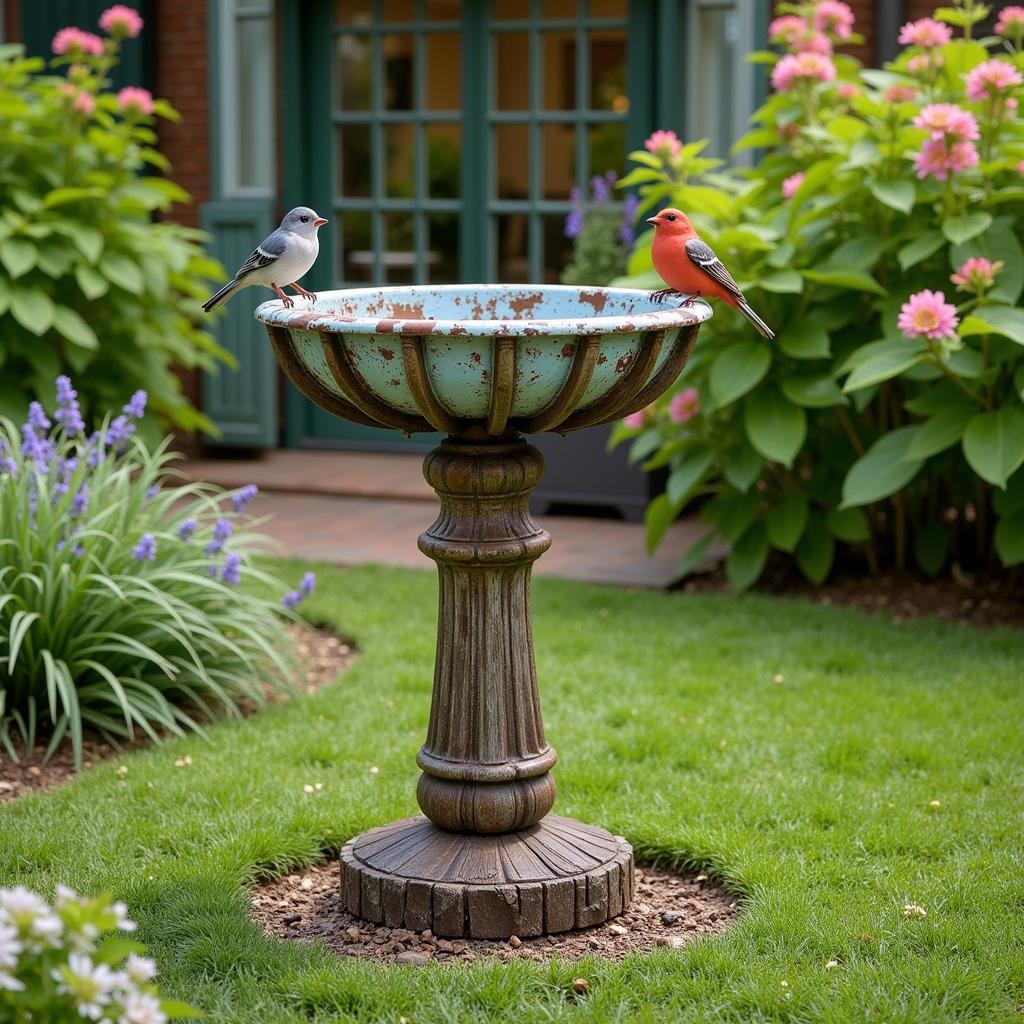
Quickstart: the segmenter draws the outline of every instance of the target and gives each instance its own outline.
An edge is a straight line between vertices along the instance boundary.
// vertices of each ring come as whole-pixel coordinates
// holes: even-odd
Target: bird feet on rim
[[[282,289],[275,285],[271,285],[272,288],[277,295],[282,301],[286,308],[294,308],[294,300],[282,290]]]
[[[314,292],[307,290],[297,283],[293,282],[289,286],[293,288],[301,297],[314,301],[316,300],[316,295]]]
[[[693,302],[701,296],[701,293],[698,291],[688,296],[681,304],[681,307],[688,308],[692,306]]]
[[[650,299],[655,302],[660,303],[664,301],[669,295],[679,294],[676,289],[670,288],[664,288],[664,289],[653,291],[650,296]]]

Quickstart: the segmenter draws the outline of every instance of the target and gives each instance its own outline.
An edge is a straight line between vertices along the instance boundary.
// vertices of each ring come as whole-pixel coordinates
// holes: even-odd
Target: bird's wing
[[[256,271],[264,268],[276,262],[286,250],[287,245],[286,240],[275,231],[259,245],[242,264],[235,275],[235,279],[240,279]]]
[[[692,238],[685,243],[684,247],[687,255],[698,267],[723,286],[740,300],[744,298],[743,294],[735,280],[713,251],[705,242],[698,238]]]

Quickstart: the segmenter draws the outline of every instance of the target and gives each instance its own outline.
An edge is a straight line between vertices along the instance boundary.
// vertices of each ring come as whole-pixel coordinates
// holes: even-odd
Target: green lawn
[[[211,743],[193,739],[130,755],[125,786],[108,763],[69,787],[0,808],[0,885],[20,881],[49,894],[58,881],[88,893],[107,888],[127,901],[160,963],[166,993],[190,1000],[216,1022],[379,1021],[383,1022],[544,1021],[1019,1021],[1024,987],[1024,634],[1007,631],[979,632],[928,621],[895,625],[854,612],[771,598],[637,593],[544,580],[535,583],[536,646],[548,736],[560,752],[558,809],[629,836],[642,858],[698,866],[726,881],[743,898],[744,912],[730,932],[680,951],[660,950],[613,966],[592,959],[572,966],[486,963],[466,968],[379,968],[265,938],[247,921],[246,881],[315,861],[359,830],[415,812],[413,757],[425,733],[431,673],[436,582],[430,572],[319,569],[321,588],[307,610],[358,640],[363,656],[342,681],[317,694],[211,730]],[[579,974],[591,979],[588,995],[575,997],[568,983]],[[903,916],[908,901],[927,908],[922,920]],[[190,768],[173,767],[185,752],[195,759]],[[307,797],[302,785],[314,782],[325,788]]]

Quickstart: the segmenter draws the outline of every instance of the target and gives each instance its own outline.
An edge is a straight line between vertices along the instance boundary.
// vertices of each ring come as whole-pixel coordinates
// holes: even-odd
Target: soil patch
[[[895,622],[928,616],[959,624],[980,627],[1009,627],[1024,628],[1024,588],[1012,572],[1001,578],[989,580],[976,580],[967,576],[929,580],[910,574],[887,574],[876,578],[860,576],[839,576],[820,586],[815,586],[789,572],[769,568],[753,592],[806,599],[822,605],[852,606],[869,613],[885,615]],[[680,588],[685,592],[731,592],[724,571],[717,570],[704,576],[689,579]]]
[[[66,740],[44,765],[45,742],[38,745],[30,756],[22,756],[19,763],[11,762],[5,753],[0,752],[0,804],[11,801],[24,794],[47,791],[72,780],[75,775],[74,759],[70,742]],[[303,688],[306,693],[313,693],[330,683],[354,661],[357,655],[351,645],[332,632],[288,623],[287,628],[295,643],[298,656],[306,671]],[[83,771],[99,762],[120,756],[124,751],[149,745],[144,736],[135,742],[126,744],[120,750],[98,738],[86,738],[83,744]],[[268,688],[266,695],[268,702],[275,703],[288,699],[288,694]],[[243,713],[249,714],[259,710],[259,705],[246,701],[241,704]]]
[[[260,885],[252,890],[252,916],[267,935],[304,942],[321,939],[342,958],[357,957],[381,962],[421,965],[433,962],[469,964],[482,957],[515,958],[542,961],[554,958],[571,961],[593,954],[617,962],[630,954],[665,947],[681,948],[701,936],[724,931],[738,913],[736,899],[702,875],[684,875],[660,867],[640,866],[636,867],[636,896],[629,909],[608,923],[578,931],[523,940],[510,936],[508,941],[436,938],[429,930],[421,932],[376,926],[353,917],[342,909],[337,859]]]

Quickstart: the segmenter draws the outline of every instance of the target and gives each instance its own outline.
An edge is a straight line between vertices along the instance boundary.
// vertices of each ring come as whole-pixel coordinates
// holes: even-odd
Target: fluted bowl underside
[[[699,299],[686,308],[677,299],[659,306],[646,291],[549,285],[421,285],[320,292],[314,302],[298,299],[292,309],[277,300],[260,305],[255,314],[266,325],[280,365],[300,390],[326,410],[363,424],[413,431],[437,430],[463,435],[475,429],[496,437],[515,431],[569,430],[610,421],[649,404],[676,379],[690,353],[699,325],[711,315],[710,307]]]

